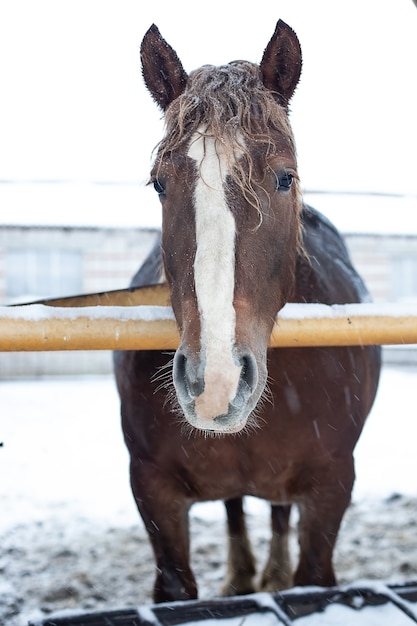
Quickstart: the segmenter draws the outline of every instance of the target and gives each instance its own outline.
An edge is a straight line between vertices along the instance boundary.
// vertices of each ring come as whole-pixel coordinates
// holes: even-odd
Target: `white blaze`
[[[198,417],[209,420],[228,412],[229,403],[236,395],[241,369],[235,362],[232,351],[235,339],[235,310],[233,304],[235,269],[235,220],[227,204],[224,189],[224,183],[227,173],[225,157],[221,148],[212,137],[198,135],[191,141],[188,156],[196,161],[198,174],[195,191],[196,253],[194,268],[195,287],[201,322],[201,339],[202,357],[205,361],[204,380],[204,392],[195,399],[195,410]]]

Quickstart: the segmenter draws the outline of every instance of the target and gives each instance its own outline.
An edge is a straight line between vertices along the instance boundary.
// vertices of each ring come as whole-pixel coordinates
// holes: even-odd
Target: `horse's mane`
[[[205,65],[190,74],[184,92],[170,104],[165,114],[166,134],[158,146],[157,160],[189,143],[194,134],[198,133],[212,137],[221,145],[221,151],[225,156],[229,174],[244,194],[246,198],[261,214],[259,200],[251,183],[251,175],[254,168],[250,149],[246,147],[254,143],[266,149],[267,153],[273,155],[277,149],[270,136],[268,129],[275,129],[285,136],[295,157],[296,152],[293,134],[288,119],[287,110],[276,101],[272,92],[264,87],[260,79],[260,71],[258,65],[245,61],[235,61],[227,65],[219,66]],[[237,159],[237,155],[245,157]]]

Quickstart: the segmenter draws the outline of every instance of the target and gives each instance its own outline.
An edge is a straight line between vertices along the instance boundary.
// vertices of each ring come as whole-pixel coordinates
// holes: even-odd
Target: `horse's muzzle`
[[[196,429],[221,433],[236,433],[244,428],[250,415],[256,406],[265,384],[265,376],[260,376],[258,364],[252,352],[248,349],[236,351],[235,359],[235,365],[232,372],[222,368],[207,375],[205,359],[198,355],[187,354],[187,350],[181,347],[177,351],[174,359],[173,374],[173,379],[178,401],[186,419]]]

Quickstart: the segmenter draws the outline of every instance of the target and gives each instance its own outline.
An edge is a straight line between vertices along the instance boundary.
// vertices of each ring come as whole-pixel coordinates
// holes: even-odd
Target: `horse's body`
[[[189,564],[188,511],[193,502],[225,499],[229,534],[229,565],[224,594],[253,592],[255,567],[244,525],[241,497],[252,494],[272,503],[272,536],[270,557],[260,581],[262,589],[273,590],[296,584],[334,585],[332,554],[342,517],[349,503],[354,479],[353,450],[376,394],[380,368],[380,350],[376,347],[277,349],[267,351],[270,402],[264,401],[256,428],[253,411],[265,387],[267,343],[275,315],[286,302],[353,303],[369,299],[362,281],[351,265],[344,243],[334,227],[320,214],[301,203],[295,183],[296,165],[291,137],[284,118],[282,130],[275,122],[257,130],[258,146],[247,133],[239,131],[237,148],[223,160],[223,143],[212,149],[210,125],[169,147],[161,146],[152,176],[164,207],[162,238],[132,282],[135,287],[160,280],[162,263],[171,289],[171,298],[182,339],[174,360],[174,384],[181,412],[194,429],[190,431],[167,406],[165,386],[156,391],[150,380],[170,359],[164,352],[121,352],[115,354],[115,370],[121,401],[123,431],[130,454],[132,490],[154,549],[158,570],[153,599],[159,601],[197,597],[197,586]],[[170,109],[186,94],[188,79],[176,55],[153,26],[141,47],[146,83],[159,104],[174,121],[178,111]],[[295,34],[280,21],[260,66],[264,87],[274,93],[272,105],[284,112],[300,75],[301,59]],[[298,566],[292,577],[287,544],[289,504],[298,504],[300,553]],[[240,188],[238,178],[253,173],[250,187]],[[226,188],[225,198],[215,194],[218,185],[217,170],[221,171],[221,185]],[[232,433],[245,428],[251,426],[241,435],[208,436],[209,432]],[[270,191],[267,171],[271,170],[276,189]],[[251,115],[260,115],[261,104],[255,102]],[[236,180],[229,172],[244,163]],[[207,202],[211,212],[204,217],[203,208]],[[244,152],[249,143],[253,161]],[[263,143],[268,133],[266,158]],[[201,153],[200,136],[206,142]],[[154,54],[154,67],[147,61]],[[253,202],[252,192],[262,201]]]

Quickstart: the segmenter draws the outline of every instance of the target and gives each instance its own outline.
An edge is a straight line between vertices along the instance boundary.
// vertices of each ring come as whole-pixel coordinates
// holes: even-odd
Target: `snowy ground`
[[[149,603],[154,573],[153,559],[144,530],[134,507],[129,488],[127,472],[128,461],[120,431],[118,399],[112,377],[96,378],[41,380],[0,383],[0,439],[4,444],[0,451],[0,625],[23,626],[30,619],[40,619],[50,612],[66,608],[97,610]],[[366,578],[397,582],[417,578],[417,498],[415,442],[416,432],[414,390],[417,385],[417,369],[387,368],[383,372],[378,398],[356,452],[357,478],[353,503],[345,519],[338,543],[335,561],[340,583],[347,583]],[[199,582],[201,598],[218,595],[225,569],[224,511],[218,502],[194,507],[192,514],[192,542],[193,564]],[[265,560],[268,541],[268,510],[261,502],[250,499],[247,504],[250,530],[256,554]]]

